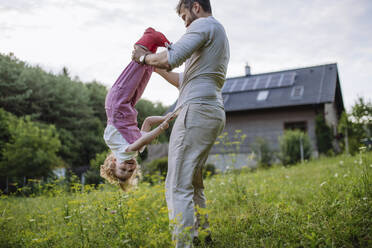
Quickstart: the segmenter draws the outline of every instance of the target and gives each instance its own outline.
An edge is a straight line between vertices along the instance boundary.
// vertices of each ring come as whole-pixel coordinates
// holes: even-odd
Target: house
[[[240,77],[228,78],[222,90],[226,114],[226,124],[224,132],[228,133],[229,137],[245,134],[245,138],[238,148],[232,146],[234,151],[220,143],[213,147],[207,162],[215,164],[217,168],[224,170],[231,159],[227,153],[234,152],[235,167],[240,167],[245,165],[254,166],[255,162],[250,155],[252,151],[252,146],[258,137],[265,139],[269,144],[272,150],[279,150],[279,143],[278,139],[286,129],[300,129],[308,134],[314,151],[313,156],[318,156],[315,131],[315,119],[318,114],[322,114],[336,136],[338,123],[344,109],[337,64],[327,64],[317,66],[257,74],[251,74],[249,65],[245,67],[246,74]],[[334,142],[335,147],[337,150],[337,142]]]

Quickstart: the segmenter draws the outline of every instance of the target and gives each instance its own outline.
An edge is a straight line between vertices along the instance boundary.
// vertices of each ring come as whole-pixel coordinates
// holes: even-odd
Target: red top
[[[146,47],[147,49],[153,53],[156,53],[157,48],[160,47],[167,47],[170,43],[166,37],[161,33],[150,27],[146,29],[143,35],[140,40],[138,40],[135,44],[141,45]]]

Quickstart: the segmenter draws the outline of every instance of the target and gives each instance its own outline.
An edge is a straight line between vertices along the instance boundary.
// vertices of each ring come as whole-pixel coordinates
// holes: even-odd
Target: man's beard
[[[193,10],[190,11],[191,19],[190,24],[195,20],[198,18],[192,11]]]

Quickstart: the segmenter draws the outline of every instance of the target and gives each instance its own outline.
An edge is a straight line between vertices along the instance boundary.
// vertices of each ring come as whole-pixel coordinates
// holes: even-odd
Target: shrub
[[[145,165],[140,169],[142,169],[144,181],[146,181],[152,184],[158,181],[161,181],[165,179],[167,173],[168,159],[167,157],[163,157],[153,160]]]
[[[214,165],[209,163],[208,165],[207,163],[203,169],[203,178],[211,177],[212,176],[216,174],[216,169]]]
[[[324,154],[331,154],[332,152],[332,142],[333,137],[331,128],[327,125],[324,118],[322,114],[318,114],[315,120],[315,130],[317,145],[319,153]]]
[[[105,159],[110,151],[108,150],[101,153],[96,154],[96,157],[90,161],[90,166],[89,170],[85,173],[86,184],[94,184],[96,185],[105,181],[103,179],[100,175],[100,167],[104,162]]]
[[[152,184],[165,180],[167,174],[168,162],[168,158],[166,157],[161,157],[163,158],[156,159],[142,166],[143,180]],[[203,169],[203,178],[210,177],[216,174],[216,170],[214,165],[212,164],[206,164]]]
[[[274,157],[273,152],[270,148],[269,143],[264,138],[258,137],[254,143],[253,145],[253,149],[256,154],[257,154],[258,158],[258,162],[259,166],[266,167],[270,167],[272,164]]]
[[[285,131],[284,135],[279,138],[280,150],[280,158],[283,164],[284,165],[295,164],[301,160],[301,151],[300,147],[302,142],[304,160],[305,159],[309,159],[311,155],[311,146],[310,141],[308,135],[298,130],[289,130]]]

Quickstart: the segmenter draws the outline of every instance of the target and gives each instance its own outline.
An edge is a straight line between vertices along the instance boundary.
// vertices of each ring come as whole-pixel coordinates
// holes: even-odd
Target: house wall
[[[230,141],[240,140],[239,138],[235,139],[232,137],[236,134],[235,130],[241,130],[238,136],[244,134],[247,136],[237,150],[231,145],[232,149],[222,144],[222,140],[219,138],[220,144],[214,146],[209,157],[208,162],[213,163],[220,169],[226,167],[226,161],[228,161],[228,157],[221,157],[221,155],[215,155],[225,153],[227,151],[235,153],[238,161],[234,164],[239,168],[245,165],[252,167],[256,167],[256,162],[249,157],[252,152],[252,146],[258,137],[264,138],[269,143],[272,150],[279,151],[279,143],[278,139],[284,132],[284,124],[287,122],[300,122],[305,121],[307,125],[307,132],[309,136],[313,151],[314,151],[313,156],[318,156],[316,143],[315,128],[315,120],[317,113],[317,107],[295,107],[293,108],[286,108],[266,110],[227,113],[226,118],[226,126],[224,132],[227,132],[231,137]]]

